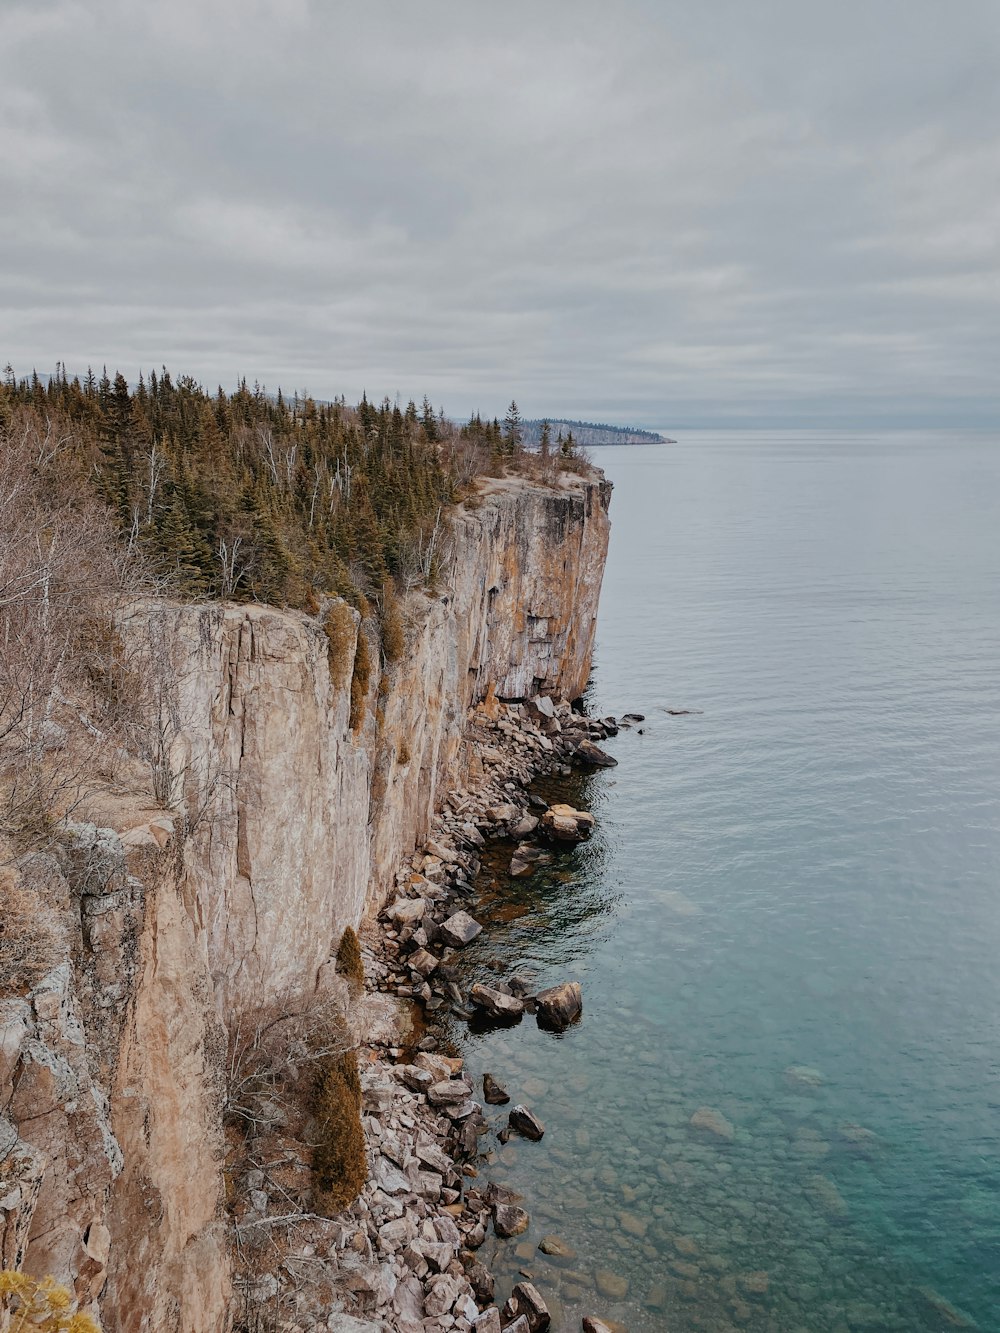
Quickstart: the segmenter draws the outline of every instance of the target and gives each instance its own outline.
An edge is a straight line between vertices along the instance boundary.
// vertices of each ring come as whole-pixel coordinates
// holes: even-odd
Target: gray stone
[[[597,767],[612,767],[617,766],[617,760],[605,751],[588,739],[583,739],[576,749],[575,756],[581,762]]]
[[[469,998],[472,1003],[481,1008],[492,1017],[500,1019],[511,1019],[520,1018],[525,1010],[522,999],[476,983],[470,989]]]
[[[503,1307],[501,1318],[503,1323],[509,1325],[523,1316],[527,1320],[530,1333],[540,1333],[549,1326],[551,1319],[549,1310],[540,1294],[530,1281],[520,1282],[514,1287],[510,1297]]]
[[[440,926],[440,934],[443,939],[454,947],[460,948],[468,944],[480,934],[483,927],[464,911],[458,911]]]
[[[497,1203],[493,1209],[493,1219],[494,1229],[497,1235],[503,1238],[509,1238],[522,1234],[527,1230],[530,1223],[529,1215],[522,1209],[513,1204]]]
[[[510,1094],[488,1071],[483,1077],[484,1100],[491,1105],[501,1105],[510,1102]]]
[[[511,1128],[525,1137],[535,1141],[540,1140],[544,1134],[544,1126],[529,1108],[522,1105],[517,1105],[509,1112],[509,1123]]]
[[[536,997],[538,1025],[557,1031],[562,1031],[582,1015],[582,988],[578,982],[567,982],[544,990]]]

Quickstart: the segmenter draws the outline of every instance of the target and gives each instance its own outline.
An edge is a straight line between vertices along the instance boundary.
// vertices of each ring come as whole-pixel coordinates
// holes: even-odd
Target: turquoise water
[[[547,1122],[541,1144],[512,1140],[489,1167],[491,1176],[523,1191],[534,1222],[529,1236],[500,1246],[495,1265],[506,1283],[530,1271],[565,1328],[578,1328],[580,1312],[604,1313],[634,1330],[927,1330],[1000,1326],[1000,440],[977,436],[704,435],[669,446],[592,451],[614,483],[612,544],[601,610],[591,712],[645,712],[645,727],[610,742],[620,766],[565,789],[597,813],[594,839],[528,884],[484,875],[481,914],[493,925],[467,955],[469,972],[528,970],[545,983],[574,976],[584,983],[585,1020],[561,1038],[539,1032],[531,1020],[506,1033],[456,1034],[475,1072],[488,1068]],[[688,1121],[701,1106],[719,1111],[733,1128],[731,1141],[695,1131]],[[560,1263],[533,1252],[541,1235],[555,1232],[578,1256]],[[628,1281],[628,1294],[601,1294],[594,1285],[599,1269]]]

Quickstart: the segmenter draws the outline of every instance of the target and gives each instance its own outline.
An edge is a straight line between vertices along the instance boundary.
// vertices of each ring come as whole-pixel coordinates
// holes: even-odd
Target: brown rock
[[[530,1109],[522,1105],[517,1105],[509,1112],[509,1123],[511,1128],[523,1136],[534,1141],[540,1140],[544,1134],[544,1125]]]
[[[567,982],[544,990],[536,997],[538,1025],[557,1031],[562,1031],[582,1015],[582,988],[578,982]]]
[[[501,1313],[501,1323],[508,1327],[521,1317],[526,1319],[530,1333],[540,1333],[549,1326],[551,1319],[549,1310],[540,1294],[531,1282],[519,1282],[514,1288]]]
[[[522,1209],[512,1204],[497,1203],[493,1209],[493,1219],[494,1229],[497,1235],[503,1238],[509,1238],[522,1234],[527,1230],[530,1223],[529,1215]]]

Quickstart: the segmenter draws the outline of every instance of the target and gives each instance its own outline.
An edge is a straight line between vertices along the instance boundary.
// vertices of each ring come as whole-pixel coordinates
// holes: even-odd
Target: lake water
[[[561,1038],[538,1031],[532,1019],[513,1030],[475,1035],[453,1029],[474,1073],[489,1069],[547,1122],[542,1143],[511,1140],[490,1166],[490,1176],[522,1191],[533,1220],[529,1235],[496,1247],[503,1288],[524,1269],[552,1302],[557,1326],[578,1329],[580,1313],[604,1314],[631,1329],[790,1331],[1000,1329],[1000,441],[983,436],[688,434],[677,445],[592,451],[614,484],[612,545],[603,594],[590,712],[646,714],[644,726],[608,742],[620,765],[561,789],[598,815],[595,837],[532,881],[508,881],[502,847],[481,882],[488,932],[465,955],[470,975],[527,970],[545,984],[573,977],[584,983],[585,1019]],[[732,1138],[690,1126],[700,1107],[726,1118]],[[547,1260],[534,1245],[555,1233],[577,1257]]]

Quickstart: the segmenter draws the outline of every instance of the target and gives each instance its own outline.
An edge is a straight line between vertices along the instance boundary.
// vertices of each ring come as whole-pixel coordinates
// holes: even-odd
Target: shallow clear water
[[[619,1319],[630,1329],[826,1330],[1000,1328],[1000,440],[983,437],[691,435],[675,446],[593,450],[615,485],[612,544],[602,603],[591,712],[645,712],[645,726],[608,743],[620,765],[568,790],[600,819],[592,841],[528,884],[483,876],[483,911],[493,927],[466,955],[469,972],[529,970],[544,984],[574,976],[584,983],[585,1020],[561,1038],[538,1032],[532,1019],[505,1033],[455,1033],[476,1072],[488,1068],[547,1121],[541,1144],[511,1140],[490,1174],[524,1192],[534,1222],[528,1237],[499,1247],[498,1272],[530,1271],[568,1329],[587,1311]],[[734,1128],[731,1141],[695,1132],[688,1120],[702,1106],[720,1111]],[[578,1255],[559,1264],[531,1252],[542,1234],[557,1233]],[[626,1297],[602,1295],[592,1285],[600,1268],[629,1280]],[[701,710],[673,718],[665,708]]]

